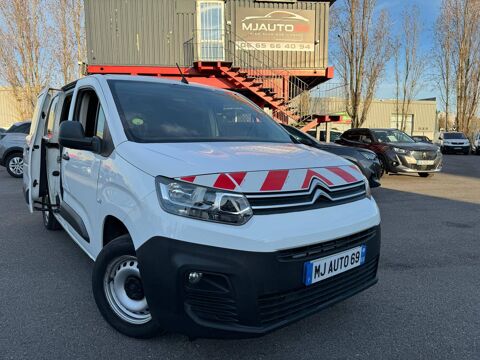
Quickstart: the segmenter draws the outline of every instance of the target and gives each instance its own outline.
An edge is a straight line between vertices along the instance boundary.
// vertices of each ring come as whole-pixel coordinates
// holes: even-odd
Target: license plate
[[[434,165],[435,160],[417,160],[417,164],[420,165]]]
[[[314,260],[304,263],[304,282],[307,286],[315,283],[324,280],[352,269],[364,264],[366,253],[366,245],[362,245],[343,252],[326,257]]]
[[[461,147],[454,147],[454,150],[463,150],[463,148]]]

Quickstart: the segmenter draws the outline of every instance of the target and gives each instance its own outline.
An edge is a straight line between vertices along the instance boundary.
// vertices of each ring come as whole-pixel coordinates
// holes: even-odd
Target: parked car
[[[470,142],[468,138],[464,133],[460,132],[441,132],[438,139],[438,144],[443,154],[452,153],[462,153],[469,156],[471,150],[471,146]]]
[[[308,134],[307,134],[292,126],[286,125],[282,125],[296,140],[305,145],[317,148],[342,157],[359,167],[359,168],[368,180],[371,187],[380,187],[380,179],[382,175],[382,167],[378,158],[374,152],[366,149],[361,149],[330,143],[320,142]]]
[[[416,141],[417,142],[432,143],[432,139],[431,141],[427,136],[420,136],[416,135],[418,136],[412,136],[412,139]]]
[[[13,124],[6,132],[0,135],[0,165],[6,167],[8,173],[13,177],[20,178],[23,176],[23,152],[25,145],[25,136],[29,133],[31,124],[29,121]]]
[[[337,142],[340,144],[368,149],[374,151],[378,156],[386,173],[417,173],[422,177],[427,177],[431,174],[442,170],[443,158],[439,148],[432,144],[422,143],[418,143],[405,133],[396,129],[376,129],[359,128],[346,131]]]
[[[190,337],[239,337],[260,336],[349,297],[375,284],[380,248],[380,217],[367,180],[351,163],[337,156],[298,144],[261,109],[240,94],[220,89],[142,76],[94,75],[82,78],[58,91],[45,91],[40,94],[35,114],[49,114],[32,120],[36,127],[27,138],[28,148],[25,154],[24,194],[30,211],[41,209],[45,228],[54,230],[61,225],[79,246],[95,261],[92,278],[93,295],[100,312],[109,324],[125,335],[144,338],[165,330],[183,333]]]
[[[480,132],[476,134],[474,142],[474,150],[476,155],[480,155]]]

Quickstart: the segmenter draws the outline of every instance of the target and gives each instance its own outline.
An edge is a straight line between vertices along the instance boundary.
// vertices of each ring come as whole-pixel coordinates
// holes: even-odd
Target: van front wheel
[[[95,262],[92,278],[93,293],[96,303],[102,315],[111,326],[125,335],[136,338],[151,338],[161,331],[152,317],[144,294],[142,282],[135,250],[129,235],[123,235],[108,243],[101,251]]]

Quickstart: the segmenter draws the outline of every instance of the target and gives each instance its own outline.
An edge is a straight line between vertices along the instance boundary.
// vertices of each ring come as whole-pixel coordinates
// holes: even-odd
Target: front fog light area
[[[202,220],[238,225],[244,224],[252,217],[253,213],[248,201],[243,195],[209,188],[185,182],[158,176],[156,179],[157,192],[161,207],[167,212],[181,216],[194,218]]]

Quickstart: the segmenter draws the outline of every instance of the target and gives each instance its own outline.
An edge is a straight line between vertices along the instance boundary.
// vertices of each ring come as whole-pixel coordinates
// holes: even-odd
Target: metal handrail
[[[280,121],[286,123],[293,121],[307,123],[313,120],[315,114],[311,111],[319,106],[311,101],[313,100],[310,87],[305,81],[290,73],[268,55],[268,51],[257,48],[228,28],[224,30],[216,29],[204,29],[196,30],[193,37],[195,61],[231,61],[234,67],[238,68],[254,81],[258,79],[264,89],[270,89],[270,93],[274,93],[275,97],[284,101],[281,107],[272,109],[272,115]],[[315,102],[321,101],[318,97]]]

